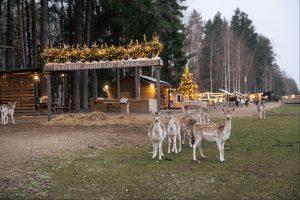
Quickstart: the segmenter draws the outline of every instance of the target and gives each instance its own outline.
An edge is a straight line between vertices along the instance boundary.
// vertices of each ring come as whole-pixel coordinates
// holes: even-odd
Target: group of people
[[[235,103],[236,107],[239,107],[240,103],[243,105],[245,105],[247,108],[249,105],[249,99],[247,95],[245,98],[246,99],[241,98],[238,96],[236,96]]]

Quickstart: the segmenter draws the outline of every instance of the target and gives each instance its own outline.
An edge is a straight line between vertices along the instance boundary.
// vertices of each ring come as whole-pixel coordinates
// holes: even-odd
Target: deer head
[[[170,111],[170,110],[166,112],[166,117],[167,119],[171,119],[176,116],[175,115],[174,111]]]
[[[156,112],[158,111],[154,112],[150,111],[150,112],[154,118],[153,120],[155,124],[156,122],[157,124],[160,123],[161,119],[160,120],[161,116],[161,112]]]
[[[232,111],[228,110],[226,112],[223,108],[222,110],[224,113],[226,121],[227,120],[231,120],[232,119],[232,115],[235,109],[234,107]]]

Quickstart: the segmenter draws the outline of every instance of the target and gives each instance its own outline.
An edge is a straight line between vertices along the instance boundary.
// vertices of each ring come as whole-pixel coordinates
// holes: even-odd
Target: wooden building
[[[128,104],[129,104],[128,108],[129,112],[137,113],[153,111],[156,111],[157,107],[156,94],[156,79],[148,76],[141,75],[139,79],[140,80],[139,85],[139,93],[140,97],[135,99],[135,81],[133,76],[127,76],[120,79],[120,97],[128,98]],[[99,98],[95,100],[97,101],[91,100],[90,104],[92,109],[99,110],[105,112],[105,111],[114,112],[120,112],[121,108],[119,102],[121,101],[117,97],[117,88],[116,81],[114,81],[109,84],[103,85],[103,89],[107,94],[107,98]],[[160,81],[161,87],[160,86],[161,94],[161,109],[167,109],[169,103],[168,92],[170,84],[164,81]]]
[[[22,70],[4,71],[0,71],[0,104],[7,104],[7,102],[12,102],[17,101],[16,107],[15,111],[16,115],[33,115],[35,108],[35,97],[38,92],[38,85],[42,76],[42,72],[41,69],[20,69]]]
[[[156,85],[156,79],[148,76],[141,75],[140,78],[140,98],[143,98],[156,99],[156,88],[155,83]],[[132,76],[127,76],[125,77],[120,79],[120,95],[121,97],[130,98],[134,98],[134,77]],[[107,85],[103,86],[103,88],[107,93],[107,97],[110,98],[116,98],[116,81],[113,81],[113,82]],[[162,90],[165,89],[169,88],[170,84],[164,81],[160,81]]]

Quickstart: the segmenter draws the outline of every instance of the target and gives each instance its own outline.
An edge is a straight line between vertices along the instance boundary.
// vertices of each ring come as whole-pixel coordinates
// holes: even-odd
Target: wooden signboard
[[[152,66],[156,67],[161,66],[163,65],[163,61],[158,57],[154,58],[150,58],[152,59],[145,58],[133,59],[117,61],[102,61],[96,62],[98,61],[88,62],[81,62],[79,61],[75,63],[68,62],[64,63],[49,63],[45,64],[44,71],[72,71],[77,70],[98,69],[107,69],[117,68],[138,67],[148,67]]]

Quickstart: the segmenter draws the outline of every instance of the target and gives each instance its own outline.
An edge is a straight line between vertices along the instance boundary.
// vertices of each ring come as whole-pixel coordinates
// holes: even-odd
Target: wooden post
[[[139,99],[140,97],[140,67],[135,67],[134,70],[134,98]]]
[[[120,96],[120,69],[116,69],[116,98],[118,99],[122,98]]]
[[[156,75],[156,88],[157,104],[157,111],[160,112],[161,110],[161,98],[160,83],[160,71],[161,67],[155,67]]]
[[[52,118],[52,105],[51,90],[51,76],[49,72],[47,75],[47,96],[48,96],[47,100],[48,116],[48,120],[49,122]]]

